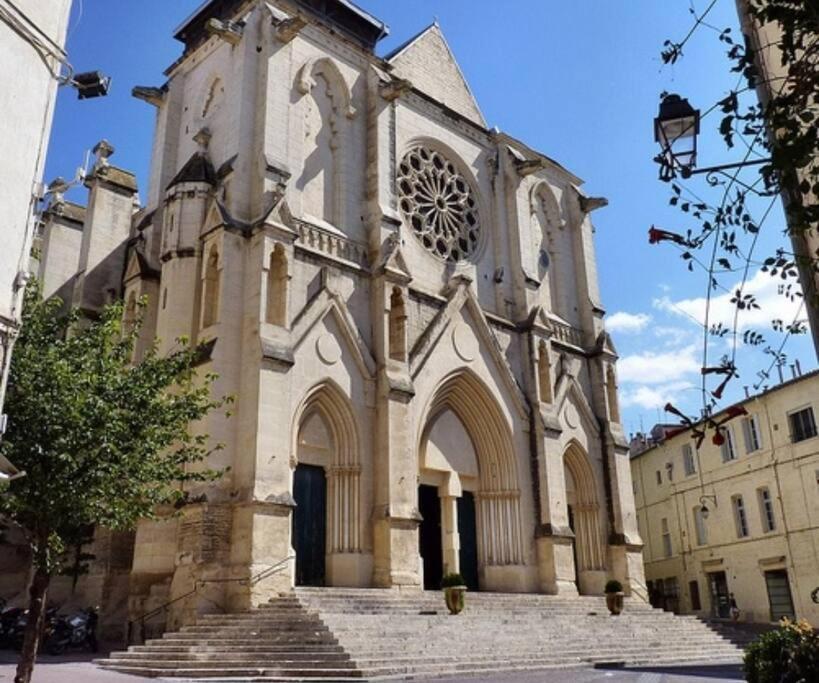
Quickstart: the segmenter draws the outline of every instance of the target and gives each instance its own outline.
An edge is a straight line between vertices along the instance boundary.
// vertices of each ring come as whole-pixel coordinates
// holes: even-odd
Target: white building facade
[[[47,3],[36,0],[1,0],[0,5],[0,60],[4,74],[0,91],[0,137],[3,141],[4,155],[0,171],[0,226],[3,248],[0,252],[0,367],[2,371],[0,382],[0,413],[2,409],[10,357],[19,327],[23,289],[29,274],[29,258],[34,228],[34,210],[42,194],[41,182],[53,115],[59,76],[65,59],[64,45],[72,0],[52,0]]]

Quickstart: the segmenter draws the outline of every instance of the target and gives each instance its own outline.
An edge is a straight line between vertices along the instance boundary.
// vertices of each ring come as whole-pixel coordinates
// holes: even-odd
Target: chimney
[[[795,365],[797,373],[797,375],[801,377],[802,373],[800,362],[798,359],[795,359]]]
[[[780,384],[784,382],[783,369],[782,365],[778,363],[777,364],[777,370]]]
[[[796,372],[794,363],[789,365],[791,372],[793,380],[794,379],[796,378]]]
[[[746,385],[744,385],[744,389],[745,397],[746,399],[750,397],[749,387]]]
[[[119,295],[124,266],[126,244],[130,236],[137,189],[136,179],[133,174],[110,165],[109,160],[115,149],[104,139],[94,147],[93,152],[96,156],[95,164],[85,183],[89,190],[88,204],[80,254],[77,282],[74,289],[73,304],[87,311],[96,311]]]

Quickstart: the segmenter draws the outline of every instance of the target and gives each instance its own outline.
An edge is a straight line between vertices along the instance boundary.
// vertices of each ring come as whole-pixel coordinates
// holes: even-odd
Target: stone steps
[[[575,667],[601,662],[622,662],[626,664],[678,664],[691,662],[738,663],[742,652],[695,618],[680,618],[628,599],[622,616],[610,617],[601,597],[568,598],[523,594],[468,594],[465,612],[455,617],[447,614],[441,593],[374,589],[297,589],[247,613],[202,616],[196,624],[99,661],[103,667],[146,676],[213,678],[244,677],[266,680],[309,678],[313,679],[422,677]]]

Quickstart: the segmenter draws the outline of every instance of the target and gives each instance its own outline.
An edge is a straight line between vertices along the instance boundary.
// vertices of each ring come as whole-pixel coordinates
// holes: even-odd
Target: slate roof
[[[213,165],[207,156],[201,152],[196,152],[181,169],[168,185],[167,190],[180,183],[193,182],[203,182],[215,187],[217,180],[216,173]]]

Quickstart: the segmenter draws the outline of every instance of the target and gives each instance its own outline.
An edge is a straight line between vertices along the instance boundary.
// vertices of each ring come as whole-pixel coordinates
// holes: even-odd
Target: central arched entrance
[[[523,549],[520,508],[520,490],[510,427],[494,399],[480,380],[469,371],[459,371],[442,383],[430,405],[419,445],[419,509],[422,519],[419,531],[419,549],[426,588],[438,589],[442,573],[459,572],[471,590],[498,588],[505,579],[503,567],[523,564]]]
[[[574,549],[575,574],[578,591],[582,594],[602,594],[606,577],[602,528],[600,517],[601,511],[596,481],[593,470],[586,454],[577,444],[573,443],[567,450],[564,457],[564,463],[567,509],[569,524],[575,536]]]
[[[419,510],[422,520],[419,530],[419,547],[424,573],[424,588],[431,590],[439,589],[443,573],[460,572],[470,590],[479,590],[479,578],[475,500],[475,492],[478,488],[478,465],[475,450],[466,428],[454,412],[447,409],[432,420],[422,448],[419,495]]]

